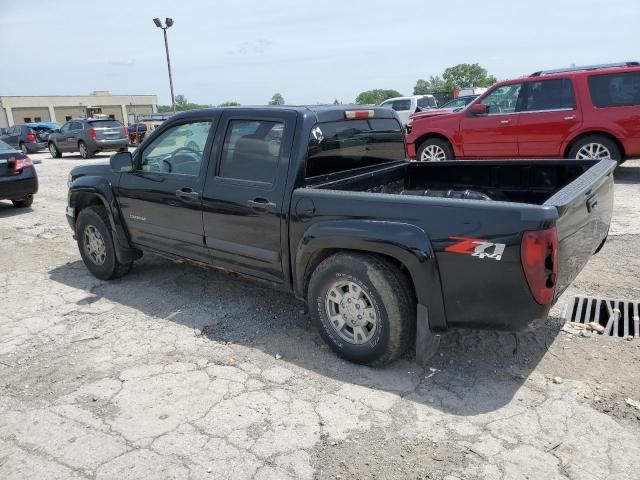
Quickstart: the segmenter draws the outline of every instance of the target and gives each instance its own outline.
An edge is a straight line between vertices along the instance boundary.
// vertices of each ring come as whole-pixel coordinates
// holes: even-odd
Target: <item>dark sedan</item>
[[[36,171],[30,158],[22,152],[13,148],[0,140],[0,200],[8,199],[12,201],[13,205],[18,208],[23,208],[30,207],[33,202],[33,196],[38,190],[38,181]]]
[[[50,127],[43,124],[19,124],[12,127],[8,128],[6,133],[0,136],[0,140],[17,149],[19,149],[24,153],[34,153],[46,149],[48,145],[47,141],[50,134],[54,131],[54,127]]]

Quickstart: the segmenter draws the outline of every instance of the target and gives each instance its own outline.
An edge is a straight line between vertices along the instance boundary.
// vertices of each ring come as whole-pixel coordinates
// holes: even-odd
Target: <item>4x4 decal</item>
[[[489,258],[500,261],[504,252],[506,245],[502,243],[495,243],[482,239],[462,237],[449,237],[450,240],[456,240],[456,243],[445,248],[444,251],[452,253],[466,254],[480,258]]]

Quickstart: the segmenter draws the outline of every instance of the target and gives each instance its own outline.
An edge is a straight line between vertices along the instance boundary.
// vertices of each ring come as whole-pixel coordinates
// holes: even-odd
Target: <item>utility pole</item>
[[[172,109],[173,113],[176,113],[176,107],[173,84],[171,67],[167,36],[167,29],[171,27],[174,23],[173,19],[166,17],[164,26],[158,17],[153,19],[155,25],[163,30],[164,40],[166,55],[171,95]]]

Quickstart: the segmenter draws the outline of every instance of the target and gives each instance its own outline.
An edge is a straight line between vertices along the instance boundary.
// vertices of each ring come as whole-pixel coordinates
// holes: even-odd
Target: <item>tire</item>
[[[52,158],[61,158],[62,154],[58,149],[54,142],[49,142],[49,151],[51,155]]]
[[[610,158],[618,162],[618,164],[622,163],[622,157],[621,152],[618,146],[614,141],[607,137],[598,135],[590,135],[580,139],[573,144],[570,149],[568,154],[568,158],[573,159],[597,159]]]
[[[23,142],[20,142],[19,147],[23,154],[28,154],[29,152],[26,146]]]
[[[416,161],[442,161],[453,160],[454,156],[452,148],[448,141],[438,138],[429,138],[420,144],[416,156]]]
[[[415,335],[416,305],[412,286],[408,278],[396,266],[382,258],[374,255],[354,253],[338,253],[322,261],[311,275],[307,299],[310,313],[314,324],[321,336],[337,355],[354,363],[378,366],[388,364],[406,351]],[[345,303],[341,303],[332,291],[339,291]],[[337,322],[345,322],[342,326],[334,325],[330,316]],[[361,311],[363,319],[357,316]]]
[[[91,206],[80,211],[76,223],[76,237],[79,250],[86,267],[96,277],[102,280],[108,280],[122,277],[130,271],[132,263],[119,263],[116,256],[107,210],[101,206]]]
[[[93,152],[91,152],[86,144],[82,141],[80,141],[78,145],[79,151],[82,159],[89,159],[93,156]]]
[[[30,207],[33,203],[33,196],[31,196],[21,200],[12,200],[12,204],[17,208],[26,208]]]

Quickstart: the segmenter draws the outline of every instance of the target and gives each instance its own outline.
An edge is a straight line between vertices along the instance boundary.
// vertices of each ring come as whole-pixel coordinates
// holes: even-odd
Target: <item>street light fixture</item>
[[[159,18],[154,18],[153,21],[155,25],[163,30],[164,39],[166,54],[168,70],[170,86],[172,106],[172,110],[175,114],[176,110],[176,106],[173,86],[171,69],[169,51],[168,47],[167,34],[166,30],[174,24],[174,20],[168,17],[164,19],[166,20],[164,26]]]

